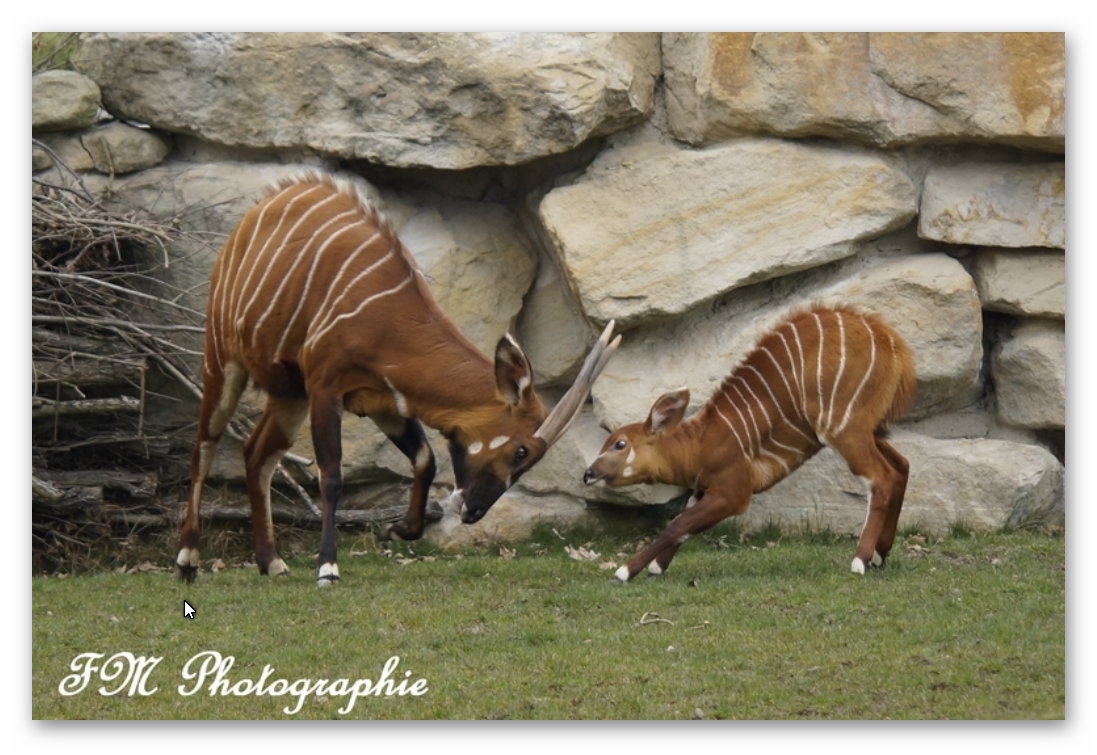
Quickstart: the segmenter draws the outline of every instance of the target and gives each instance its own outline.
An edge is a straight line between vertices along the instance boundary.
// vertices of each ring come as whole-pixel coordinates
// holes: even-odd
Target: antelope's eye
[[[515,461],[520,462],[524,460],[528,455],[528,449],[524,446],[519,446],[515,453]]]
[[[614,445],[615,450],[622,450],[627,447],[628,443],[625,439],[619,439]]]

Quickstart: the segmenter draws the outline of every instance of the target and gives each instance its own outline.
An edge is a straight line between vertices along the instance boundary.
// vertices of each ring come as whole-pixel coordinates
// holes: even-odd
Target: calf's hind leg
[[[840,438],[833,440],[832,445],[845,459],[852,473],[868,481],[869,485],[868,508],[866,517],[850,569],[853,573],[864,574],[867,566],[882,564],[883,555],[877,549],[883,538],[889,549],[891,543],[884,535],[892,513],[897,524],[898,510],[893,504],[897,499],[901,503],[907,477],[889,461],[889,455],[893,454],[901,459],[888,445],[888,454],[879,446],[875,435],[871,433],[847,433]]]
[[[891,496],[888,501],[887,513],[881,533],[877,542],[876,550],[882,561],[886,559],[894,543],[898,522],[904,499],[909,476],[909,461],[902,455],[881,436],[876,436],[876,445],[898,476],[898,480],[892,490]]]

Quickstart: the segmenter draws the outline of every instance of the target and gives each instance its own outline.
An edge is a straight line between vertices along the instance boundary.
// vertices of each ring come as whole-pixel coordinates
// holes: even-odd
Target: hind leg
[[[850,569],[853,573],[864,574],[867,566],[882,564],[882,556],[877,549],[886,525],[892,502],[897,492],[905,488],[905,478],[890,463],[878,445],[873,434],[848,432],[839,438],[832,440],[832,445],[845,459],[852,473],[868,481],[869,485],[868,508],[866,517]]]
[[[177,577],[191,583],[196,577],[200,560],[199,556],[200,526],[199,513],[204,482],[212,465],[220,439],[231,417],[246,383],[247,375],[243,367],[230,362],[223,370],[206,367],[196,442],[191,457],[190,489],[186,511],[181,532],[181,548],[176,559]]]
[[[877,542],[876,550],[879,554],[882,561],[886,559],[893,545],[909,477],[909,462],[897,450],[881,437],[876,436],[876,445],[898,476],[898,480],[893,489],[889,499],[887,513],[881,533]]]
[[[308,405],[305,397],[281,397],[269,396],[263,413],[244,446],[247,492],[250,505],[257,566],[261,574],[283,575],[289,572],[288,568],[276,552],[270,496],[271,480],[281,459],[290,446],[307,413]]]

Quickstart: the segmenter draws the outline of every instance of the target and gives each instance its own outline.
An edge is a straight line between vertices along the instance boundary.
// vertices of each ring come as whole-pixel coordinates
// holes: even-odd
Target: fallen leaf
[[[572,559],[582,561],[592,561],[600,558],[602,554],[592,551],[585,546],[581,546],[577,549],[570,546],[565,546],[565,550]]]

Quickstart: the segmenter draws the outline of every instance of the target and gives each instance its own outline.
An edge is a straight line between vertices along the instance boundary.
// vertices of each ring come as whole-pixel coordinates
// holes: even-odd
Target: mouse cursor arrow
[[[194,607],[186,600],[183,600],[183,614],[184,618],[194,620],[196,611]]]

